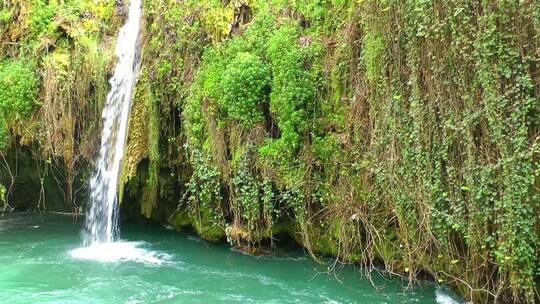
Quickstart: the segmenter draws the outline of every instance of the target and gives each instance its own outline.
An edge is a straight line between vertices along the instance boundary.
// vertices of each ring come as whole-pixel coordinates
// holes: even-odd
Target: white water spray
[[[86,215],[84,238],[84,246],[90,246],[102,243],[111,243],[118,237],[118,197],[117,192],[122,158],[124,154],[132,96],[135,85],[140,62],[139,45],[140,22],[141,16],[141,0],[130,0],[128,19],[120,30],[117,41],[116,52],[118,59],[113,76],[110,80],[111,89],[107,96],[103,112],[103,127],[100,151],[96,166],[96,170],[90,180],[90,205]]]

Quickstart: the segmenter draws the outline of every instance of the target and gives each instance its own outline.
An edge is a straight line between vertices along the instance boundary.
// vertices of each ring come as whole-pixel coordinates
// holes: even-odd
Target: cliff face
[[[2,173],[2,184],[8,188],[13,185],[13,191],[25,194],[35,199],[19,199],[9,191],[8,202],[11,207],[62,210],[79,209],[84,190],[82,186],[88,175],[88,167],[92,162],[99,145],[101,117],[100,113],[108,87],[107,81],[113,58],[114,35],[123,15],[121,6],[115,6],[114,1],[44,1],[40,0],[18,1],[7,0],[0,3],[0,101],[1,123],[9,127],[9,132],[0,132],[3,151],[3,163],[8,165]]]
[[[404,273],[411,279],[424,272],[459,289],[464,296],[481,303],[534,302],[539,269],[538,136],[540,101],[540,8],[537,2],[485,1],[430,2],[422,1],[187,1],[149,0],[144,2],[143,60],[133,105],[121,186],[122,211],[126,216],[147,218],[179,229],[190,228],[209,241],[226,240],[251,252],[277,234],[288,234],[314,254],[329,254],[344,262],[360,262],[369,271],[376,260],[383,261],[388,271]],[[0,3],[0,111],[2,116],[5,164],[2,182],[8,189],[8,204],[21,209],[77,209],[84,204],[84,187],[99,143],[100,115],[113,58],[114,36],[125,15],[123,5],[112,1],[53,1],[27,0]],[[40,197],[24,196],[23,188]],[[10,191],[11,175],[18,180]]]

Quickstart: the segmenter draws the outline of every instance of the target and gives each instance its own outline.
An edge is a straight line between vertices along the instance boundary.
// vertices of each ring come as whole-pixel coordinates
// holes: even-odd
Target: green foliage
[[[23,117],[29,115],[33,110],[36,102],[39,85],[39,80],[38,76],[35,72],[35,64],[27,59],[17,59],[0,62],[0,110],[6,118],[19,117]]]
[[[44,33],[50,33],[56,29],[56,24],[53,23],[56,12],[59,8],[56,1],[51,2],[43,0],[32,0],[31,4],[32,6],[32,13],[29,21],[30,31],[31,36],[36,37]]]
[[[0,203],[5,204],[6,202],[6,195],[7,191],[4,185],[0,184]]]
[[[433,254],[428,244],[442,248],[438,257],[451,263],[450,271],[478,289],[499,290],[505,301],[534,302],[534,274],[538,257],[538,232],[534,206],[538,206],[537,179],[534,175],[539,163],[531,156],[536,152],[530,135],[537,132],[537,114],[538,94],[533,89],[534,77],[530,68],[534,65],[526,54],[527,40],[514,35],[516,29],[510,20],[517,18],[524,23],[532,23],[526,8],[507,2],[487,7],[469,2],[449,3],[436,10],[453,13],[438,15],[430,3],[422,1],[411,1],[402,6],[389,2],[380,12],[381,2],[369,1],[363,9],[374,13],[366,13],[363,64],[370,89],[370,115],[376,123],[372,132],[375,144],[370,150],[374,171],[378,172],[375,185],[388,207],[396,211],[397,222],[400,228],[399,237],[405,248],[403,254],[410,259],[420,260]],[[393,27],[400,27],[405,35],[392,41],[380,38],[393,36]],[[474,299],[479,302],[492,301],[487,293],[474,293]],[[500,279],[495,282],[479,273],[488,273],[495,268]],[[404,21],[389,20],[384,10],[399,14]],[[426,248],[425,252],[413,251],[416,243]],[[481,14],[474,13],[478,7],[485,7]]]
[[[238,53],[234,59],[229,64],[224,72],[220,82],[221,88],[223,95],[220,99],[221,105],[229,117],[243,122],[246,127],[249,127],[263,118],[261,111],[261,103],[265,100],[270,78],[268,68],[262,63],[260,59],[253,55],[248,53]]]
[[[363,51],[363,58],[362,58],[365,63],[366,72],[366,76],[367,80],[372,81],[377,81],[382,76],[383,68],[384,53],[385,43],[383,37],[374,29],[372,30],[368,30],[364,38],[365,47]]]
[[[300,45],[298,41],[299,35],[297,29],[291,26],[284,26],[273,33],[268,42],[268,54],[273,78],[272,83],[272,90],[270,94],[270,111],[274,113],[282,136],[276,140],[269,141],[267,145],[261,148],[262,155],[268,155],[274,158],[283,157],[291,158],[298,150],[302,142],[303,134],[308,130],[309,112],[312,108],[311,103],[315,95],[315,89],[311,74],[306,69],[307,60],[310,54],[310,49]]]
[[[4,150],[7,146],[7,141],[9,134],[9,132],[7,122],[3,114],[0,117],[0,150]]]
[[[360,1],[344,0],[202,1],[146,0],[144,6],[147,24],[141,83],[148,95],[151,170],[155,178],[164,166],[186,174],[185,205],[197,231],[215,240],[224,234],[224,226],[235,226],[250,247],[271,234],[272,228],[294,222],[289,232],[308,248],[336,254],[340,259],[365,263],[380,257],[390,270],[406,272],[412,280],[422,269],[440,280],[454,285],[475,303],[534,302],[539,272],[539,160],[538,136],[540,128],[539,84],[540,8],[537,2],[488,1]],[[43,96],[55,101],[54,106],[70,104],[72,96],[81,101],[90,93],[80,87],[95,87],[95,81],[87,81],[76,90],[69,89],[92,62],[80,54],[100,57],[102,39],[113,21],[114,1],[33,1],[28,2],[32,14],[17,28],[18,12],[10,6],[0,8],[1,35],[10,42],[0,52],[1,57],[26,58],[32,49],[36,60],[8,59],[0,64],[0,107],[5,117],[0,126],[0,135],[14,113],[27,115],[33,111],[39,83],[36,71],[44,67],[49,78]],[[86,117],[87,112],[77,112],[75,117]],[[67,115],[68,110],[48,117]],[[181,123],[174,117],[181,111]],[[185,184],[179,176],[179,189]]]
[[[110,34],[109,30],[116,26],[114,18],[115,1],[109,0],[76,0],[58,1],[31,0],[27,1],[10,1],[0,5],[0,36],[7,41],[7,47],[0,52],[0,56],[4,54],[27,54],[31,53],[38,63],[41,56],[46,54],[52,49],[60,47],[70,48],[70,43],[74,41],[82,45],[88,44],[105,34]]]
[[[188,150],[193,151],[200,149],[212,155],[211,162],[227,175],[230,167],[232,179],[228,186],[232,194],[231,211],[234,215],[234,229],[246,229],[247,244],[253,244],[264,236],[268,237],[276,220],[275,198],[273,188],[273,181],[285,186],[285,195],[279,196],[279,201],[304,224],[307,218],[302,208],[304,201],[301,189],[306,169],[294,156],[308,139],[307,133],[314,113],[315,82],[310,65],[317,55],[316,43],[309,37],[301,37],[299,28],[289,21],[280,27],[275,26],[276,21],[266,8],[261,10],[243,33],[206,50],[183,111],[188,141]],[[265,127],[277,122],[279,137],[270,139],[266,133],[264,140],[256,135],[255,130]],[[261,175],[257,168],[272,167],[280,173],[278,182]],[[222,152],[228,150],[232,156],[231,160],[226,159]],[[221,135],[228,146],[222,147]],[[264,158],[258,163],[259,155]]]
[[[332,0],[316,1],[294,0],[272,0],[271,3],[279,10],[291,10],[301,16],[301,20],[309,25],[308,30],[317,33],[332,33],[337,28],[341,26],[346,22],[347,18],[351,13],[354,6],[354,1],[348,0]],[[336,18],[337,15],[341,18]]]
[[[1,8],[0,11],[0,23],[8,22],[12,19],[13,15],[12,11],[7,8]]]
[[[234,186],[236,198],[235,203],[239,205],[239,209],[241,210],[242,220],[246,222],[246,228],[251,232],[256,232],[258,228],[258,224],[259,218],[262,214],[259,207],[261,206],[259,186],[252,172],[248,161],[247,154],[244,154],[239,161],[235,175],[232,181]]]
[[[210,164],[209,159],[202,154],[199,150],[193,150],[190,160],[193,168],[193,172],[190,180],[186,186],[187,190],[185,194],[185,199],[192,218],[196,226],[195,228],[202,232],[212,230],[223,228],[223,214],[221,210],[221,201],[219,177],[219,171]]]
[[[532,302],[538,270],[538,149],[535,143],[539,125],[537,58],[538,5],[523,5],[507,2],[492,4],[462,1],[434,4],[428,1],[371,1],[272,1],[269,6],[257,5],[253,21],[220,43],[215,43],[203,53],[204,58],[184,108],[184,116],[190,141],[199,143],[209,152],[215,149],[213,122],[217,118],[227,154],[218,161],[214,154],[210,162],[232,171],[232,186],[227,179],[220,181],[234,193],[231,204],[238,207],[248,230],[257,231],[262,207],[261,180],[270,181],[280,213],[294,217],[306,247],[310,246],[309,237],[320,238],[318,243],[340,242],[339,256],[353,257],[367,235],[374,245],[363,251],[369,257],[380,256],[408,273],[412,280],[420,267],[444,281],[459,277],[454,283],[466,293],[469,285],[475,290],[470,297],[476,301],[489,302],[494,291],[502,301]],[[360,234],[345,224],[324,241],[313,226],[315,213],[322,227],[331,223],[349,223],[352,218],[369,218],[368,222],[359,222]],[[245,81],[253,66],[269,69],[269,91]],[[259,150],[258,159],[240,162],[246,147]],[[258,121],[264,122],[266,132],[261,136],[250,129]],[[223,123],[230,120],[238,121],[240,125]]]

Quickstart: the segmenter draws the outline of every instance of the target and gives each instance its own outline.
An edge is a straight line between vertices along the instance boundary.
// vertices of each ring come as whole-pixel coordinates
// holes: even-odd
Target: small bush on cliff
[[[56,12],[58,6],[55,1],[47,5],[47,2],[43,0],[35,0],[31,2],[32,13],[29,21],[30,29],[30,35],[36,37],[45,32],[49,32],[55,30],[55,26],[53,23]]]
[[[24,116],[30,114],[34,107],[36,101],[39,84],[39,79],[37,75],[34,71],[34,64],[23,59],[1,62],[0,65],[0,111],[4,114],[7,119],[14,116]]]
[[[220,84],[223,91],[223,98],[219,101],[229,117],[241,121],[247,126],[251,126],[262,119],[262,114],[259,108],[260,103],[265,99],[265,95],[270,81],[270,76],[268,68],[262,62],[258,57],[248,53],[238,53],[235,59],[231,61],[224,73]]]
[[[260,150],[263,155],[273,156],[284,155],[291,157],[297,152],[301,145],[303,135],[308,128],[308,120],[312,108],[310,104],[315,96],[314,82],[309,71],[306,66],[309,56],[310,47],[299,43],[299,34],[297,28],[292,26],[284,26],[273,33],[268,42],[268,56],[273,77],[270,98],[270,111],[275,114],[278,126],[281,133],[281,138],[271,141]]]
[[[8,133],[8,121],[29,115],[33,111],[36,100],[39,87],[39,79],[37,75],[34,71],[35,64],[32,62],[27,62],[24,59],[8,60],[0,63],[0,149],[5,148],[5,143]]]

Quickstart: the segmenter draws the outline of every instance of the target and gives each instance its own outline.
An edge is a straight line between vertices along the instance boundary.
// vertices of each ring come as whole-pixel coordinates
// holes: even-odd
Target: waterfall
[[[84,246],[102,243],[112,243],[118,236],[119,231],[118,224],[118,183],[127,135],[128,123],[132,97],[135,85],[140,62],[139,45],[140,22],[141,16],[141,0],[130,0],[129,13],[126,23],[121,27],[118,36],[116,50],[116,55],[118,59],[112,78],[109,80],[111,88],[107,96],[102,115],[103,119],[103,126],[100,150],[95,171],[90,180],[90,202],[86,217],[84,235]]]

